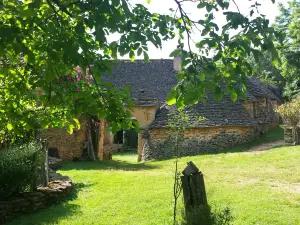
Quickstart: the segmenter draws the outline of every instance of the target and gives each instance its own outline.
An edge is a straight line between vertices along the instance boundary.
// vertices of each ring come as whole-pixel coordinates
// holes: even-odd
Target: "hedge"
[[[32,191],[37,188],[37,187],[41,181],[41,177],[43,177],[45,155],[42,147],[40,143],[36,142],[31,142],[26,144],[15,146],[0,150],[0,200],[4,200],[12,196],[16,196],[20,193],[28,192]]]

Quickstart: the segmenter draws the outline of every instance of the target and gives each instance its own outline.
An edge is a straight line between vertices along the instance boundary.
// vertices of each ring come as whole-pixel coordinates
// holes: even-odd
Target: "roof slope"
[[[104,77],[104,80],[109,80],[117,87],[129,86],[131,89],[131,97],[136,100],[137,105],[153,104],[153,102],[149,102],[146,100],[156,99],[161,102],[165,103],[166,98],[172,87],[174,87],[177,83],[176,73],[173,69],[173,59],[161,59],[157,60],[151,60],[148,64],[142,60],[136,60],[134,63],[126,60],[117,62],[117,65],[113,66],[112,76],[108,77]],[[246,110],[243,105],[243,103],[240,98],[234,103],[229,95],[225,95],[221,101],[216,101],[211,93],[207,94],[206,104],[200,103],[196,105],[186,108],[186,114],[189,119],[188,126],[193,127],[235,126],[251,126],[257,123]],[[257,97],[264,97],[266,96],[273,100],[278,99],[278,98],[267,86],[262,84],[256,77],[248,78],[248,88],[246,91],[247,101],[257,101]],[[164,105],[158,112],[155,120],[151,126],[154,127],[168,127],[168,114],[177,112],[175,107]]]
[[[162,102],[165,102],[166,98],[172,87],[176,85],[177,81],[176,74],[173,68],[173,59],[156,59],[152,60],[148,63],[143,60],[137,60],[133,62],[126,60],[118,61],[114,66],[112,72],[112,76],[106,76],[102,79],[111,81],[116,87],[122,87],[126,86],[131,88],[131,94],[132,98],[137,99],[158,99]],[[256,97],[260,97],[267,96],[271,99],[280,101],[280,100],[267,85],[264,85],[254,76],[248,79],[248,88],[246,91],[247,101],[257,101]]]
[[[229,126],[251,126],[257,123],[250,115],[245,109],[241,101],[232,102],[231,97],[226,94],[221,101],[216,101],[213,97],[209,92],[206,104],[200,103],[196,105],[189,107],[185,108],[185,114],[188,118],[188,122],[187,126],[196,128],[199,127]],[[155,120],[150,127],[157,128],[162,128],[168,126],[168,119],[170,114],[176,114],[176,110],[175,106],[164,105],[158,112]]]
[[[275,100],[279,102],[281,102],[280,98],[275,94],[274,93],[275,87],[272,88],[274,89],[269,88],[268,85],[263,84],[256,76],[252,76],[251,78],[248,78],[248,85],[247,90],[253,95],[257,97],[267,97],[271,100]]]
[[[125,60],[120,62],[118,65],[114,66],[112,72],[112,76],[103,78],[110,81],[117,87],[122,87],[127,86],[131,88],[131,97],[137,99],[158,99],[163,102],[165,101],[168,94],[173,86],[177,85],[177,79],[175,73],[173,69],[173,59],[160,59],[158,60],[151,60],[151,62],[147,63],[142,60],[137,60],[133,62]]]

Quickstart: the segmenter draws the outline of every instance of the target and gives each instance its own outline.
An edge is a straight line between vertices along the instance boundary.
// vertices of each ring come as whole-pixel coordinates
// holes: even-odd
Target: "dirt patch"
[[[283,146],[285,144],[284,141],[285,140],[281,140],[279,141],[267,143],[262,144],[249,149],[248,152],[258,151],[262,151],[270,149],[276,147]]]
[[[285,183],[273,182],[269,182],[270,187],[274,189],[279,189],[283,191],[284,191],[294,194],[300,194],[300,182],[294,183]]]

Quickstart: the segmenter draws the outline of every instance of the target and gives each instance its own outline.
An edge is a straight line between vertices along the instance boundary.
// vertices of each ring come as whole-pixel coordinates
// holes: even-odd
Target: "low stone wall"
[[[211,127],[209,128],[200,128],[187,130],[185,131],[179,146],[181,156],[197,155],[204,153],[215,153],[220,151],[226,148],[232,147],[239,144],[247,142],[251,140],[255,137],[254,127]],[[172,134],[173,132],[169,129],[164,128],[162,129],[152,129],[148,131],[143,134],[143,154],[142,156],[143,160],[158,159],[165,158],[169,158],[174,156],[174,145],[172,141]]]
[[[25,213],[30,213],[37,210],[48,207],[50,205],[56,202],[64,199],[71,191],[72,186],[72,182],[69,178],[65,176],[61,176],[60,174],[56,174],[55,179],[49,182],[48,187],[44,187],[38,188],[37,192],[23,193],[16,197],[10,199],[6,201],[0,201],[0,224],[2,224],[9,220]]]

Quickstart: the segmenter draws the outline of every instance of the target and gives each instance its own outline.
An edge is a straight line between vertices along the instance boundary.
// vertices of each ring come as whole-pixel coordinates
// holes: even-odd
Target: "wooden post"
[[[142,135],[141,133],[138,133],[138,161],[139,163],[142,159],[143,146],[143,142]]]
[[[98,141],[99,139],[98,146],[98,158],[99,160],[103,160],[104,156],[104,131],[105,127],[104,120],[101,120],[100,123],[99,132],[99,136]]]

